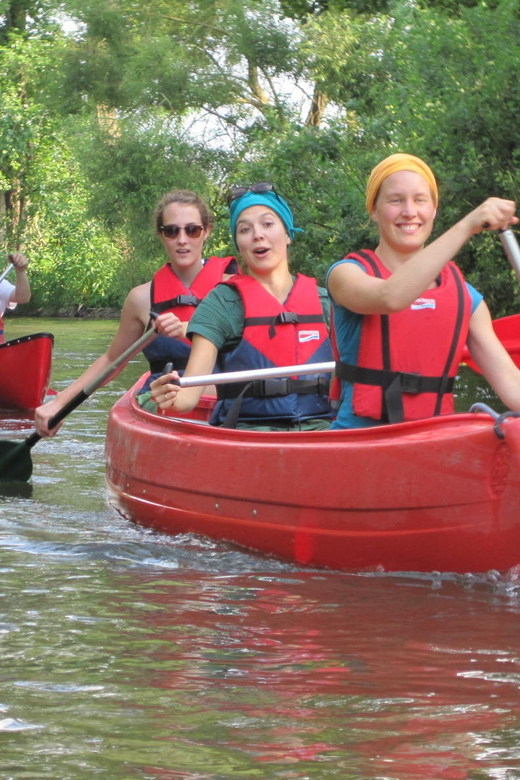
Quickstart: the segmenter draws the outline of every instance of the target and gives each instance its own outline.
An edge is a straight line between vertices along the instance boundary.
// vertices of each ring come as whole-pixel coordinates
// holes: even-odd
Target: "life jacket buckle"
[[[289,387],[289,380],[286,378],[268,378],[261,381],[261,394],[265,397],[284,396],[288,395]]]
[[[195,306],[196,307],[200,301],[197,297],[192,294],[181,294],[176,297],[175,301],[177,305]]]
[[[279,314],[278,319],[280,323],[288,323],[297,324],[299,321],[297,313],[288,311],[284,311]]]
[[[406,393],[413,394],[417,394],[421,392],[421,381],[422,377],[419,373],[415,372],[409,373],[400,373],[399,375],[401,386],[401,390]]]

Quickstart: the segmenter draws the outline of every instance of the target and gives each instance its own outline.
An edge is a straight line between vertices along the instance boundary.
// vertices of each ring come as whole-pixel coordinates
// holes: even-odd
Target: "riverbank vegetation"
[[[364,183],[371,168],[385,155],[401,150],[424,157],[437,174],[442,198],[435,231],[439,232],[491,194],[517,199],[520,182],[519,83],[516,66],[520,58],[520,0],[366,0],[63,0],[0,0],[0,231],[4,253],[20,247],[31,257],[32,311],[52,314],[84,307],[119,307],[130,287],[149,278],[163,258],[153,231],[152,214],[156,202],[166,190],[181,186],[197,190],[207,197],[218,219],[207,253],[230,253],[225,194],[230,185],[269,180],[290,201],[298,225],[305,229],[291,247],[293,267],[323,279],[329,265],[348,251],[374,241],[364,210]],[[488,234],[474,238],[456,258],[471,282],[484,293],[495,317],[519,310],[520,298],[515,279],[496,235]]]

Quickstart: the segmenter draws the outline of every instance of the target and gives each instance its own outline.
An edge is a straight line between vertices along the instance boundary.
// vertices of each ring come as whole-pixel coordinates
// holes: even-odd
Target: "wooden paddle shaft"
[[[65,404],[53,417],[49,419],[48,426],[51,431],[54,428],[66,417],[74,410],[78,407],[97,389],[108,382],[111,377],[116,373],[121,366],[125,364],[137,354],[146,346],[155,339],[158,334],[153,328],[150,328],[133,344],[126,350],[102,372]],[[42,438],[36,431],[24,440],[24,444],[30,449]]]
[[[150,328],[133,344],[126,350],[101,373],[84,388],[85,395],[89,396],[97,389],[103,385],[118,371],[120,367],[126,364],[156,338],[158,334],[153,328]]]
[[[508,229],[499,231],[500,238],[505,252],[520,284],[520,248],[516,238],[512,229],[508,228]]]
[[[335,367],[335,362],[324,362],[311,364],[296,365],[263,369],[256,369],[232,372],[227,372],[190,377],[181,377],[179,381],[180,387],[192,387],[210,385],[216,385],[229,383],[242,382],[272,378],[280,378],[307,374],[330,373],[334,371]]]
[[[87,399],[97,389],[108,382],[116,373],[119,369],[129,361],[152,341],[155,339],[158,334],[153,328],[150,328],[133,344],[126,350],[103,371],[98,375],[57,412],[49,421],[49,429],[53,428],[71,412]]]

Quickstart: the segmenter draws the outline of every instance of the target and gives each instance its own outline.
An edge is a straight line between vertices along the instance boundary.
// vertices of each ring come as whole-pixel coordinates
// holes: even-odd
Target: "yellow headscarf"
[[[409,170],[420,174],[426,181],[430,187],[434,202],[436,208],[438,204],[438,190],[436,181],[433,173],[429,166],[419,158],[412,155],[402,153],[398,153],[390,156],[380,162],[372,171],[367,184],[366,191],[366,207],[369,214],[371,213],[380,188],[384,180],[390,175],[398,171]]]

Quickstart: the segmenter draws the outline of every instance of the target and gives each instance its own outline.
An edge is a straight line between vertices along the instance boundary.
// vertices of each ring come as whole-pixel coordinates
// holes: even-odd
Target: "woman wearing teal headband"
[[[266,181],[232,190],[229,197],[231,234],[247,271],[217,286],[200,305],[190,321],[188,335],[192,340],[192,351],[184,376],[212,374],[216,364],[221,372],[330,361],[332,353],[328,330],[329,308],[326,291],[318,287],[315,280],[300,274],[293,276],[289,270],[288,249],[296,233],[292,212],[285,200]],[[307,429],[329,427],[331,414],[328,399],[329,375],[308,374],[298,379],[284,380],[274,387],[263,382],[252,382],[250,386],[218,385],[218,400],[211,424],[260,427],[275,430]],[[161,409],[174,407],[179,413],[191,410],[199,401],[204,388],[180,388],[171,382],[177,378],[173,372],[151,384],[152,397]]]
[[[276,193],[272,185],[266,182],[260,182],[249,187],[237,187],[231,190],[228,196],[228,201],[230,209],[230,229],[234,241],[236,244],[236,228],[239,215],[247,208],[256,205],[267,205],[280,217],[291,240],[297,232],[304,232],[299,228],[295,228],[292,212],[284,199]]]
[[[372,171],[366,190],[366,207],[380,234],[376,250],[366,249],[351,253],[330,268],[327,279],[334,312],[335,342],[337,346],[336,378],[332,392],[333,403],[338,398],[339,410],[333,428],[358,428],[429,417],[454,412],[453,387],[465,343],[487,379],[505,404],[520,411],[520,373],[494,332],[490,314],[481,294],[466,282],[452,259],[470,238],[484,229],[506,228],[518,222],[513,201],[490,197],[427,247],[437,210],[438,192],[433,172],[420,158],[405,154],[394,154],[379,163]]]

